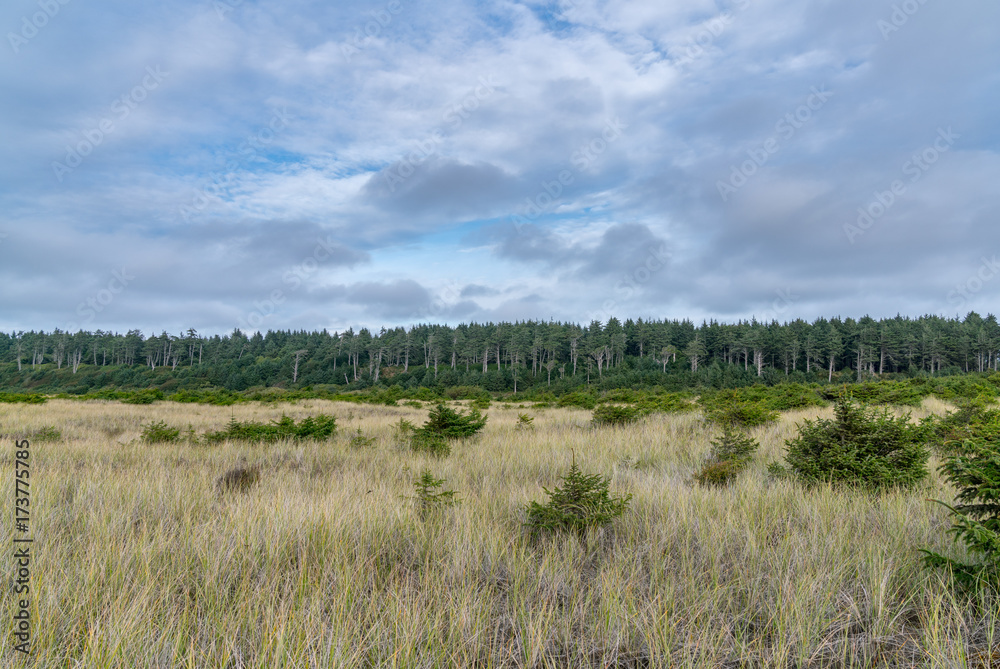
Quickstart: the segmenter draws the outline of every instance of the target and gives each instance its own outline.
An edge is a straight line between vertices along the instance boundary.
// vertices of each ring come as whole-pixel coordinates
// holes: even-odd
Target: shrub
[[[843,396],[836,402],[834,419],[805,420],[796,438],[786,441],[786,460],[795,475],[806,483],[829,482],[855,484],[874,489],[914,486],[928,476],[926,465],[929,454],[924,442],[929,433],[928,424],[912,425],[909,421],[909,413],[896,419],[887,408],[875,409],[856,404]]]
[[[1000,412],[988,398],[981,396],[970,400],[959,399],[957,403],[957,410],[949,413],[937,420],[933,433],[933,446],[938,453],[944,455],[955,455],[955,448],[959,446],[967,439],[980,436],[992,440],[1000,440]]]
[[[171,443],[179,441],[180,437],[180,429],[170,427],[163,421],[157,421],[143,427],[141,435],[141,440],[146,443],[150,444],[157,443]]]
[[[47,399],[44,395],[29,393],[18,393],[0,392],[0,403],[17,403],[40,404],[45,403]]]
[[[711,442],[713,447],[706,462],[694,478],[700,485],[725,485],[729,483],[748,466],[760,445],[754,439],[728,425],[723,425],[723,434],[720,438]]]
[[[723,426],[727,425],[746,428],[762,425],[776,421],[779,417],[777,412],[768,406],[768,400],[762,395],[760,390],[755,391],[752,389],[744,393],[738,390],[725,390],[710,394],[703,395],[699,401],[703,408],[705,420]]]
[[[424,452],[439,457],[445,457],[450,455],[451,447],[448,439],[438,434],[430,432],[425,432],[418,428],[412,434],[410,440],[411,448],[416,452]]]
[[[979,564],[965,564],[924,549],[925,563],[928,567],[948,568],[961,588],[972,590],[985,586],[1000,589],[1000,449],[994,444],[980,438],[964,441],[961,452],[949,458],[939,469],[945,477],[958,491],[956,499],[960,503],[953,507],[935,499],[949,510],[954,522],[949,531],[956,543],[963,543],[970,554],[981,557]]]
[[[166,397],[163,392],[159,390],[138,390],[127,393],[122,397],[121,402],[129,404],[145,405],[150,404],[157,400],[162,400]]]
[[[471,402],[470,406],[476,410],[483,411],[489,408],[491,404],[491,399],[488,395],[479,397]]]
[[[321,413],[320,415],[303,418],[298,424],[290,417],[283,415],[281,419],[267,423],[249,421],[239,422],[233,418],[225,430],[205,433],[204,438],[208,443],[217,443],[228,439],[254,442],[273,442],[285,439],[301,440],[305,439],[324,440],[332,436],[336,429],[336,418]]]
[[[42,442],[55,442],[62,439],[62,432],[54,426],[44,426],[34,431],[31,435],[31,440]]]
[[[226,472],[216,480],[216,488],[221,492],[231,491],[240,492],[245,492],[258,482],[260,475],[259,467],[238,466],[231,469]]]
[[[593,426],[619,426],[628,424],[637,420],[640,416],[640,411],[635,407],[623,405],[604,404],[594,409],[592,419]]]
[[[597,399],[592,395],[588,393],[577,392],[573,392],[562,396],[558,400],[557,405],[560,407],[577,407],[589,410],[593,410],[597,404]]]
[[[588,528],[605,526],[624,513],[631,500],[631,494],[622,497],[610,497],[609,490],[610,480],[597,474],[588,476],[583,474],[576,465],[574,457],[569,473],[562,478],[563,486],[552,491],[542,488],[549,497],[549,502],[543,505],[533,501],[527,507],[527,519],[525,525],[533,536],[543,532],[571,532],[582,536]]]
[[[775,422],[779,416],[776,411],[768,409],[761,404],[747,401],[736,401],[717,405],[709,409],[705,415],[706,420],[722,426],[728,426],[748,428]]]
[[[416,494],[413,498],[422,518],[434,511],[457,503],[456,491],[450,490],[440,490],[445,481],[434,477],[428,469],[424,469],[421,476],[413,482]]]
[[[532,429],[534,428],[533,424],[534,418],[525,413],[518,413],[518,421],[515,426],[516,429]]]
[[[365,437],[359,427],[354,435],[350,436],[349,444],[351,447],[360,448],[371,446],[375,441],[374,437]]]
[[[416,431],[436,435],[448,439],[471,437],[483,429],[487,421],[487,417],[481,415],[477,409],[472,408],[469,413],[464,415],[457,411],[447,407],[443,403],[430,410],[427,422]]]

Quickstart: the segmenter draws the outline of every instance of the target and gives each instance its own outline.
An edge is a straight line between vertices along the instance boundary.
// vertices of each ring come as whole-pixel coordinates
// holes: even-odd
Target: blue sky
[[[238,326],[247,329],[373,327],[470,320],[651,318],[786,319],[994,312],[1000,290],[1000,171],[998,111],[1000,99],[1000,6],[989,0],[826,1],[554,2],[269,2],[226,0],[148,4],[70,0],[14,0],[0,9],[0,314],[0,328],[227,332]]]

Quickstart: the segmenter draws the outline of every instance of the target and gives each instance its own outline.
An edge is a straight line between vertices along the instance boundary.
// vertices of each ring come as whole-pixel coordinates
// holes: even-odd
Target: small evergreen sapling
[[[723,426],[723,435],[718,439],[711,442],[713,447],[709,456],[703,467],[694,477],[697,482],[702,485],[725,485],[729,483],[748,466],[759,447],[758,443],[752,438],[738,430],[726,422]]]
[[[561,478],[564,485],[553,490],[543,489],[549,496],[549,502],[543,505],[533,501],[527,507],[527,520],[525,524],[533,537],[543,532],[573,532],[582,536],[589,527],[604,527],[624,513],[632,498],[631,494],[621,497],[611,497],[609,493],[610,479],[597,475],[584,475],[575,464],[575,454],[569,474]]]
[[[948,568],[959,585],[969,590],[985,586],[1000,590],[1000,451],[996,444],[982,439],[971,439],[964,442],[961,451],[947,460],[939,469],[948,481],[959,490],[955,507],[934,499],[948,509],[955,522],[949,532],[957,543],[962,542],[970,554],[978,556],[983,560],[977,564],[965,564],[924,549],[925,563],[928,567]]]
[[[435,510],[458,503],[455,490],[441,490],[445,481],[444,479],[438,479],[433,476],[429,469],[424,469],[420,477],[415,480],[414,485],[416,494],[413,498],[418,509],[419,514],[423,518]]]
[[[422,427],[411,430],[411,447],[416,451],[424,451],[441,456],[447,456],[450,452],[450,441],[473,436],[482,430],[488,419],[473,407],[468,414],[462,414],[448,407],[441,403],[429,412],[428,420]]]

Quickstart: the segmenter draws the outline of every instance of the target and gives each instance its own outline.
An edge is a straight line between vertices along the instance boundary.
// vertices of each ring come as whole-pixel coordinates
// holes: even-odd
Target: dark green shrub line
[[[240,422],[233,419],[224,430],[204,433],[205,443],[217,443],[227,440],[237,440],[270,443],[285,439],[300,440],[308,439],[325,440],[331,437],[336,429],[336,418],[321,413],[316,416],[309,416],[297,423],[290,417],[283,415],[281,419],[265,423],[249,421]]]
[[[0,392],[0,403],[15,403],[38,404],[45,403],[47,398],[43,395],[32,393]]]

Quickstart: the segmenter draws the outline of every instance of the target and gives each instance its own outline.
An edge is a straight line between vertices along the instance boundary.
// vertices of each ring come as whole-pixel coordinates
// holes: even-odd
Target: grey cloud
[[[348,286],[345,301],[363,306],[370,314],[392,318],[410,318],[430,308],[432,297],[428,290],[415,281],[407,279],[388,282],[362,282]]]
[[[468,284],[461,289],[460,294],[463,298],[468,297],[491,296],[499,294],[499,291],[491,287],[479,284]]]
[[[406,162],[398,162],[371,177],[363,188],[364,198],[368,203],[390,211],[421,215],[436,213],[449,218],[467,216],[485,216],[517,195],[517,180],[495,165],[484,162],[469,164],[450,158],[430,158],[413,166]]]

